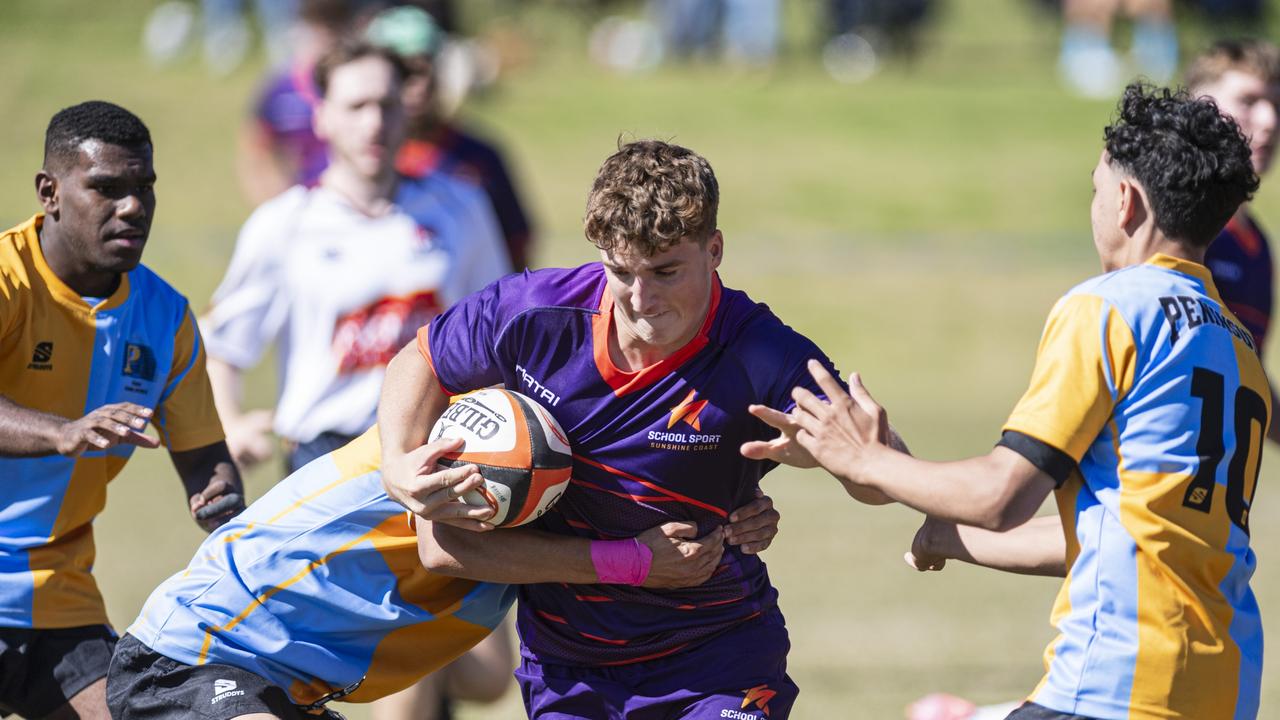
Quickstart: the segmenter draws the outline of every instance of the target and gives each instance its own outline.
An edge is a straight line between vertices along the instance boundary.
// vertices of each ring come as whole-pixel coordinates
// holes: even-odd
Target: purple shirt
[[[1228,307],[1253,335],[1258,352],[1262,351],[1271,319],[1273,300],[1273,264],[1267,238],[1252,217],[1245,215],[1243,219],[1233,217],[1206,250],[1205,264],[1210,270],[1219,294]]]
[[[602,265],[593,263],[573,269],[550,269],[509,276],[457,304],[422,331],[421,347],[446,392],[456,393],[498,384],[537,399],[555,416],[568,435],[574,452],[572,487],[536,527],[555,533],[597,539],[627,538],[668,521],[695,521],[702,535],[727,522],[728,513],[752,500],[761,477],[775,464],[745,459],[738,451],[743,442],[777,436],[775,431],[746,412],[751,402],[788,409],[791,389],[800,384],[818,392],[804,365],[810,357],[831,365],[816,346],[741,292],[721,287],[717,277],[709,316],[697,337],[666,360],[634,373],[619,371],[608,357],[612,304]],[[538,662],[597,666],[638,662],[681,651],[776,608],[777,594],[760,559],[729,547],[711,579],[696,588],[658,591],[619,585],[538,584],[521,586],[518,620],[525,656]]]
[[[316,185],[321,174],[328,164],[328,145],[316,135],[313,128],[313,113],[318,100],[318,92],[312,79],[310,67],[294,66],[273,76],[262,90],[255,107],[255,115],[273,146],[273,151],[284,154],[294,165],[296,172],[292,183],[310,187]]]

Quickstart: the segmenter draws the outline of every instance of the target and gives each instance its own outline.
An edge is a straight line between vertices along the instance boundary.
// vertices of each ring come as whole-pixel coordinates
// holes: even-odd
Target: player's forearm
[[[447,406],[449,400],[441,388],[430,365],[421,355],[414,343],[410,343],[394,357],[387,367],[380,397],[377,416],[384,463],[397,458],[426,443],[431,428]]]
[[[170,456],[188,497],[193,518],[202,529],[211,532],[245,508],[245,499],[243,483],[225,442],[218,442],[191,450],[170,452]]]
[[[589,540],[555,535],[527,529],[507,529],[484,533],[478,533],[438,523],[431,523],[418,519],[419,556],[425,568],[439,574],[487,582],[517,584],[556,582],[576,584],[591,584],[599,581],[592,561]]]
[[[924,549],[930,555],[962,561],[994,569],[1021,574],[1060,577],[1066,576],[1066,544],[1060,517],[1055,515],[1038,517],[1005,532],[995,532],[976,527],[946,523],[930,523],[923,539]]]
[[[951,462],[932,462],[918,459],[897,451],[882,447],[867,456],[853,472],[836,472],[836,476],[848,487],[870,487],[899,502],[936,518],[995,531],[1007,530],[1024,523],[1035,514],[1052,484],[1031,482],[1026,472],[1035,468],[1011,450],[999,447],[987,455]]]
[[[213,357],[206,357],[206,371],[209,378],[217,411],[224,424],[236,423],[243,415],[242,401],[243,393],[242,370],[228,363]]]
[[[204,491],[209,486],[220,480],[234,493],[243,493],[243,483],[224,442],[218,442],[207,446],[190,450],[170,453],[171,459],[188,496]]]
[[[0,456],[11,457],[33,457],[59,454],[59,441],[63,426],[71,420],[67,418],[18,405],[8,398],[0,394]]]

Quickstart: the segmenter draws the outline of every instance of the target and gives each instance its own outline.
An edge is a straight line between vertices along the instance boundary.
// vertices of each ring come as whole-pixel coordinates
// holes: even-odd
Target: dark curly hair
[[[97,140],[104,143],[123,146],[132,148],[152,144],[148,128],[136,115],[113,103],[102,101],[88,101],[61,110],[52,117],[46,130],[44,150],[44,164],[47,169],[52,162],[63,163],[74,160],[77,156],[79,145],[88,140]]]
[[[1249,144],[1234,121],[1222,115],[1211,99],[1192,99],[1185,89],[1176,91],[1135,82],[1126,88],[1118,107],[1119,118],[1104,130],[1106,152],[1110,163],[1141,183],[1151,203],[1156,225],[1164,235],[1202,248],[1208,245],[1242,204],[1258,189],[1259,180],[1253,169]]]
[[[693,151],[678,145],[656,140],[640,140],[623,145],[603,163],[595,179],[588,198],[584,233],[590,242],[607,252],[618,248],[647,258],[668,249],[686,238],[705,243],[716,229],[719,194],[718,184],[709,162]]]

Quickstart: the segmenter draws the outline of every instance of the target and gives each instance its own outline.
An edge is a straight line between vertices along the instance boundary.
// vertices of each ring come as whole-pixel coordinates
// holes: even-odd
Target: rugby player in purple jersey
[[[725,241],[715,222],[720,191],[707,160],[683,147],[653,140],[625,144],[601,166],[588,198],[585,235],[600,251],[600,260],[572,269],[548,269],[510,276],[465,299],[420,331],[417,346],[405,348],[389,366],[379,410],[385,485],[389,494],[416,513],[434,505],[445,489],[423,465],[427,432],[452,395],[496,384],[523,392],[544,404],[564,427],[574,451],[573,485],[557,505],[531,528],[478,533],[475,520],[418,523],[420,554],[431,571],[479,580],[520,584],[518,619],[522,660],[516,673],[530,718],[724,717],[785,719],[799,691],[785,670],[789,641],[775,591],[749,534],[728,525],[776,463],[744,458],[737,450],[746,441],[767,441],[776,433],[746,411],[753,402],[787,408],[792,386],[813,385],[805,361],[829,362],[816,346],[743,293],[723,286],[717,273]],[[672,544],[729,542],[711,578],[695,588],[643,589],[650,550],[628,538],[666,522]]]

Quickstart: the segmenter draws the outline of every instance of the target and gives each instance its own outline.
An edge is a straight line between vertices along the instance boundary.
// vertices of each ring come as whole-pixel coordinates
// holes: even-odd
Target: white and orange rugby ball
[[[461,500],[469,505],[491,507],[496,512],[488,522],[498,527],[512,527],[528,523],[546,512],[562,495],[569,483],[572,457],[567,437],[553,416],[537,402],[519,393],[499,388],[487,388],[454,398],[431,430],[430,441],[456,436],[465,440],[462,448],[441,458],[438,464],[448,467],[475,464],[486,483],[480,488],[463,494]]]

